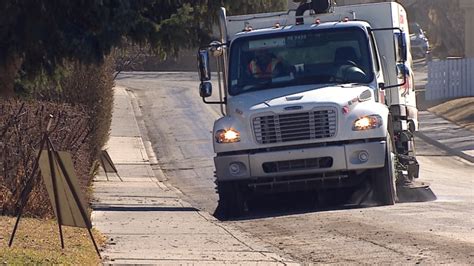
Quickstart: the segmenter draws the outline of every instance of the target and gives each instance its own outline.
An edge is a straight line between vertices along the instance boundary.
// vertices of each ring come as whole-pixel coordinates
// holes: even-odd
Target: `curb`
[[[429,144],[441,149],[449,153],[459,157],[472,163],[474,163],[474,157],[463,152],[454,149],[436,140],[429,137],[423,133],[419,132],[421,131],[417,131],[413,134],[417,137],[418,137]]]
[[[134,119],[137,124],[140,131],[140,137],[143,141],[145,150],[149,159],[149,164],[152,168],[154,177],[157,181],[158,185],[163,189],[173,191],[181,196],[185,195],[180,190],[176,188],[166,181],[166,177],[161,168],[158,161],[156,154],[153,149],[152,144],[149,140],[147,131],[146,126],[143,120],[138,121],[137,117],[143,117],[138,101],[133,89],[126,87],[126,91],[130,98],[130,102],[132,106],[134,115]],[[182,199],[184,203],[191,205],[190,203]]]

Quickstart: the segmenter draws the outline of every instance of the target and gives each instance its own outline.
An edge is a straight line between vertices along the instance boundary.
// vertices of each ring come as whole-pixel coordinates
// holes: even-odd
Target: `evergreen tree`
[[[239,14],[246,12],[270,11],[285,8],[286,1],[259,0],[255,1],[207,0],[90,0],[0,0],[1,13],[0,20],[0,97],[9,97],[13,95],[13,87],[15,78],[20,69],[24,69],[29,75],[34,76],[40,69],[50,73],[66,59],[83,63],[100,63],[114,46],[118,45],[124,37],[136,43],[149,43],[157,53],[176,53],[179,49],[196,45],[208,36],[212,24],[215,20],[218,9],[222,4],[230,9],[229,14]]]

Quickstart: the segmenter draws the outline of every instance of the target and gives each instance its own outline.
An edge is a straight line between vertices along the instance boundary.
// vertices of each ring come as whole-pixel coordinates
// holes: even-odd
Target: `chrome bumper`
[[[351,144],[303,149],[298,149],[270,152],[264,152],[252,154],[248,154],[217,156],[214,159],[216,170],[218,180],[241,180],[262,177],[271,177],[295,175],[306,175],[316,173],[324,173],[337,171],[360,170],[379,168],[384,166],[386,143],[385,141],[372,142],[357,144]],[[309,159],[315,158],[328,157],[333,158],[331,167],[321,168],[296,169],[267,173],[264,169],[263,164],[267,163]]]

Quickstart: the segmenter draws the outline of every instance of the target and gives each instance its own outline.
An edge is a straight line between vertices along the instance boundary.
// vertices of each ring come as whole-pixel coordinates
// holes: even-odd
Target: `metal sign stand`
[[[42,150],[46,146],[52,181],[55,207],[58,222],[61,246],[64,250],[64,243],[62,229],[62,221],[60,209],[61,202],[59,201],[58,192],[56,171],[56,167],[59,166],[59,171],[63,174],[68,188],[72,193],[75,203],[79,210],[83,220],[86,225],[88,232],[99,258],[101,257],[98,247],[91,231],[92,225],[85,210],[80,202],[79,197],[77,192],[72,184],[71,179],[62,160],[57,151],[54,147],[49,137],[52,120],[52,116],[50,116],[50,120],[41,140],[39,152],[35,162],[31,176],[28,180],[21,193],[20,198],[17,203],[17,217],[11,237],[9,241],[9,247],[11,247],[20,221],[23,210],[29,199],[30,194],[34,187],[35,183],[35,178],[39,173],[39,164]]]
[[[123,182],[123,180],[119,174],[114,164],[107,151],[106,150],[102,150],[101,152],[100,159],[100,163],[108,181],[109,181],[109,178],[108,173],[115,173],[121,182]]]

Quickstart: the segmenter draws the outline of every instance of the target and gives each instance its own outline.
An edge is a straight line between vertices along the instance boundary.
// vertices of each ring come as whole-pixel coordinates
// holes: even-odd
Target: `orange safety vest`
[[[251,74],[256,78],[271,78],[275,69],[276,65],[280,62],[278,59],[273,58],[271,62],[267,65],[264,71],[259,67],[256,61],[257,60],[252,60],[249,64],[248,68]]]

